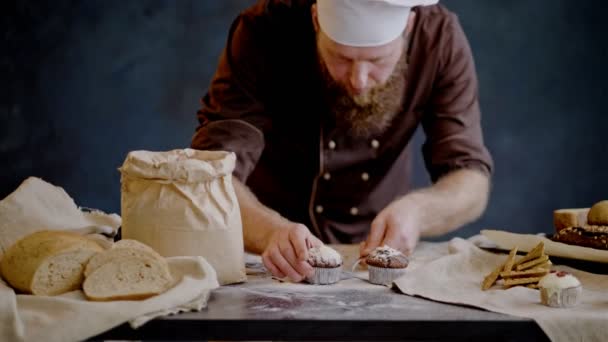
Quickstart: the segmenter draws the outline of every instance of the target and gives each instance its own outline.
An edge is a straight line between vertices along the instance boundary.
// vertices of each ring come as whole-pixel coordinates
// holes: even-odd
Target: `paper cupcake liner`
[[[406,268],[389,268],[379,267],[373,266],[368,264],[369,280],[371,283],[379,285],[392,286],[393,281],[401,276],[406,273]]]
[[[546,305],[552,307],[571,307],[575,306],[580,303],[582,295],[582,286],[573,287],[559,290],[558,289],[541,288],[540,292],[541,298],[541,302]]]
[[[317,267],[313,267],[315,273],[311,277],[307,277],[306,280],[309,283],[317,285],[324,285],[336,283],[340,280],[342,267],[338,266],[339,267],[327,268]]]

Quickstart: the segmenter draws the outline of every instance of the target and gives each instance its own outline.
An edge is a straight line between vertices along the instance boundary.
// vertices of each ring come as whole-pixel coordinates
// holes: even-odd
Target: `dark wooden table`
[[[420,298],[407,296],[387,287],[372,285],[345,271],[342,282],[329,286],[283,283],[271,278],[259,264],[248,263],[248,283],[221,287],[213,292],[207,308],[200,312],[185,313],[153,320],[136,330],[125,324],[92,339],[97,340],[264,340],[336,341],[341,340],[363,341],[368,340],[452,341],[544,341],[548,338],[533,320],[489,312],[473,308],[440,303]]]

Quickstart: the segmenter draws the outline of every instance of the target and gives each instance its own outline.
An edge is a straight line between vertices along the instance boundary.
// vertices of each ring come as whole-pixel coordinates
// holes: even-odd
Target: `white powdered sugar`
[[[378,247],[371,252],[369,257],[376,260],[380,260],[384,261],[389,259],[389,258],[398,256],[403,254],[401,252],[386,245],[385,245],[381,247]]]
[[[327,246],[323,245],[322,246],[314,247],[308,250],[308,261],[311,265],[316,266],[338,266],[342,264],[342,258],[340,254],[335,250]]]
[[[402,253],[401,252],[386,245],[384,245],[384,246],[376,248],[373,253],[375,253],[387,256],[387,257],[400,255]]]

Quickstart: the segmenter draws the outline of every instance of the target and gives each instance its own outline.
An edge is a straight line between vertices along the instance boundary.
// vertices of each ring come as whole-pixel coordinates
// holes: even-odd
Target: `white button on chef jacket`
[[[370,178],[368,173],[367,172],[363,172],[361,175],[361,179],[364,181],[368,181],[369,179]]]

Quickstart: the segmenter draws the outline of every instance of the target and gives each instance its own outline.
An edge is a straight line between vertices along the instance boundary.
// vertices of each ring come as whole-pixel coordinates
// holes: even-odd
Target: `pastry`
[[[581,301],[582,293],[582,285],[578,279],[569,273],[561,271],[559,272],[553,271],[542,278],[538,284],[540,289],[541,303],[551,307],[571,307],[576,305]]]
[[[327,246],[324,245],[311,248],[308,251],[309,256],[307,262],[313,267],[314,271],[313,275],[306,278],[307,283],[323,285],[336,283],[340,280],[342,261],[341,255],[337,251]]]
[[[397,250],[387,246],[375,248],[366,258],[366,264],[368,265],[369,277],[369,281],[374,284],[385,285],[392,285],[393,281],[404,274],[409,262],[407,257]]]

